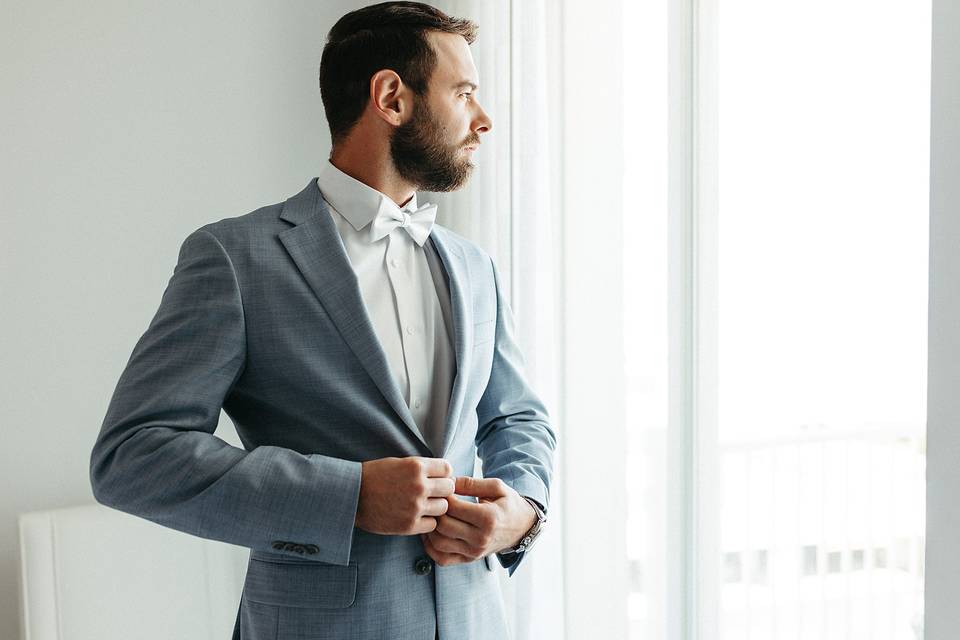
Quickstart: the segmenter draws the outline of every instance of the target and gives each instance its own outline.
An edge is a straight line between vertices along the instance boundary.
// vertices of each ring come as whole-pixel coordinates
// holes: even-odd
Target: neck
[[[385,148],[377,149],[375,144],[367,145],[346,142],[336,147],[331,153],[330,161],[336,168],[357,180],[384,194],[400,207],[406,205],[415,194],[415,186],[406,181],[398,175],[389,157],[389,150]],[[388,142],[382,141],[379,147],[385,147]]]

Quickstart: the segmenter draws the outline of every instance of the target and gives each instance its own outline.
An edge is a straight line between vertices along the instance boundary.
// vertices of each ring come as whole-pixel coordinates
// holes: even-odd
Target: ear
[[[369,102],[370,106],[381,119],[394,126],[399,126],[407,119],[411,111],[412,99],[410,90],[395,71],[388,69],[382,69],[371,76]]]

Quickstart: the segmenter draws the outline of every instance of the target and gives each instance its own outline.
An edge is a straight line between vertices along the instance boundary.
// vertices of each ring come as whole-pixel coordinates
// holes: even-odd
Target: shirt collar
[[[399,207],[386,195],[345,173],[331,163],[328,159],[322,167],[317,180],[318,187],[328,203],[358,231],[373,222],[382,204],[411,212],[418,208],[416,191],[405,206]]]

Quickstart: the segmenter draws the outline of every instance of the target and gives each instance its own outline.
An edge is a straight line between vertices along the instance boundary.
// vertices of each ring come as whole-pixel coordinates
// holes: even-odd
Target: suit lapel
[[[468,267],[462,251],[450,238],[442,227],[434,225],[428,240],[433,243],[447,273],[447,282],[450,293],[454,332],[453,340],[456,364],[456,371],[444,427],[444,442],[439,457],[445,457],[451,446],[456,429],[460,422],[472,356],[473,324],[471,284]]]
[[[279,238],[344,339],[385,398],[406,426],[429,451],[427,444],[414,419],[391,372],[385,353],[377,337],[363,301],[356,276],[314,178],[304,190],[288,199],[284,204],[280,217],[297,225],[279,233]]]

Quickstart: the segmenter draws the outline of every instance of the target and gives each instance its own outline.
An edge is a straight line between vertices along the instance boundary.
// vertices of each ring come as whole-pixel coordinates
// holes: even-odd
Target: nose
[[[492,127],[492,122],[487,114],[481,106],[477,103],[477,113],[474,124],[473,130],[478,133],[485,133],[490,131]]]

